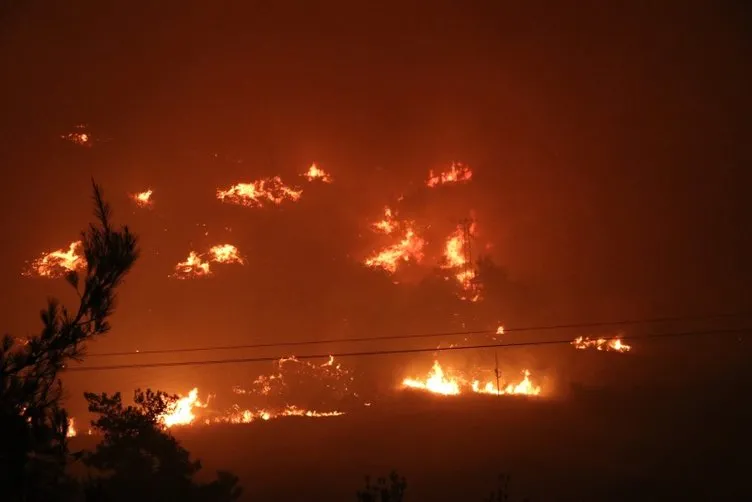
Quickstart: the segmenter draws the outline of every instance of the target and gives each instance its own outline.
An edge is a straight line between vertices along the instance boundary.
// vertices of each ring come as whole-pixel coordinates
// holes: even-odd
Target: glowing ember
[[[153,201],[151,198],[153,191],[150,189],[147,190],[139,193],[131,194],[131,197],[136,204],[140,207],[145,208],[153,206]]]
[[[89,133],[85,132],[86,126],[82,124],[78,124],[80,125],[75,126],[76,131],[61,135],[61,139],[68,141],[80,146],[91,146],[92,139]]]
[[[503,335],[504,333],[504,327],[501,325],[499,325],[495,333],[497,335]]]
[[[71,438],[69,437],[74,437],[77,435],[77,431],[75,427],[75,419],[73,418],[69,418],[67,426],[66,437]]]
[[[401,262],[408,262],[412,260],[419,262],[423,259],[423,249],[425,242],[422,238],[418,236],[412,228],[407,228],[403,239],[399,242],[385,248],[373,256],[365,260],[365,265],[374,268],[381,268],[387,272],[394,273]]]
[[[307,172],[303,174],[309,181],[319,180],[326,183],[331,183],[333,180],[330,174],[327,173],[321,169],[314,163],[312,163]]]
[[[221,245],[217,245],[212,247],[209,251],[212,260],[218,263],[231,264],[233,263],[244,264],[243,260],[239,255],[238,249],[234,245],[228,244]]]
[[[185,261],[181,262],[176,265],[173,277],[180,279],[203,277],[207,276],[211,274],[210,265],[209,261],[204,261],[203,258],[194,251],[190,251],[188,258]]]
[[[167,428],[177,425],[187,425],[192,423],[196,417],[192,410],[195,408],[204,408],[208,405],[198,400],[198,388],[193,388],[187,396],[179,398],[170,408],[170,409],[158,418]]]
[[[36,275],[41,277],[56,278],[64,276],[67,272],[81,270],[86,267],[86,261],[82,254],[82,248],[83,246],[81,241],[75,241],[70,244],[67,250],[61,249],[44,254],[30,264],[30,269],[23,274],[26,275]]]
[[[381,233],[390,234],[398,227],[398,223],[395,218],[392,211],[389,207],[385,207],[384,212],[384,217],[383,219],[372,224],[372,226],[376,231]]]
[[[263,179],[248,183],[239,183],[225,190],[217,190],[216,196],[220,201],[251,207],[263,207],[264,203],[281,204],[284,200],[295,201],[299,200],[302,194],[302,190],[297,190],[289,187],[284,184],[279,176],[274,176],[276,177]]]
[[[435,175],[432,169],[429,173],[429,177],[425,184],[429,187],[435,187],[442,184],[449,184],[469,181],[472,177],[472,172],[470,168],[460,163],[452,163],[449,170]]]
[[[575,348],[583,350],[591,348],[600,351],[627,352],[631,350],[631,346],[623,343],[619,337],[616,337],[608,339],[604,338],[592,339],[580,336],[575,339],[571,343]]]
[[[476,379],[469,379],[459,375],[448,375],[437,361],[435,361],[430,372],[425,380],[410,378],[404,379],[402,383],[403,388],[409,388],[421,390],[441,395],[458,395],[468,390],[474,393],[506,395],[537,395],[541,394],[541,388],[532,384],[529,370],[523,370],[523,379],[518,384],[499,382],[498,387],[496,382],[489,381],[484,383]]]

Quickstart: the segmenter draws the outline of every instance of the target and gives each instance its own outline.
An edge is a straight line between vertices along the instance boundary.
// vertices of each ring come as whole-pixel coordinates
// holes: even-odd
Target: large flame
[[[472,171],[468,166],[458,163],[453,162],[451,165],[449,170],[436,174],[431,169],[429,172],[429,177],[425,184],[429,187],[435,187],[442,184],[449,184],[469,181],[472,177]]]
[[[332,183],[333,179],[330,174],[319,168],[316,163],[312,163],[308,170],[302,175],[310,181],[319,180],[326,183]]]
[[[523,370],[523,379],[517,383],[507,383],[500,380],[498,384],[492,381],[483,382],[477,379],[470,379],[458,374],[448,374],[441,366],[439,362],[435,361],[430,372],[425,379],[405,378],[402,382],[403,388],[409,388],[421,390],[440,395],[458,395],[468,391],[476,393],[507,395],[540,395],[541,387],[533,385],[529,378],[531,373],[527,370]]]
[[[82,253],[83,245],[81,241],[75,241],[70,244],[67,250],[61,249],[42,254],[39,258],[31,262],[29,270],[23,273],[26,275],[36,275],[42,277],[54,278],[61,277],[71,271],[83,270],[86,266],[86,261]]]
[[[423,257],[423,249],[425,242],[410,226],[405,231],[404,237],[398,242],[383,249],[365,260],[365,265],[374,268],[380,268],[390,273],[394,273],[400,263],[413,260],[417,262],[421,261]]]
[[[192,423],[196,418],[194,412],[194,408],[205,408],[209,405],[198,400],[198,388],[192,388],[187,396],[181,397],[163,414],[159,418],[161,423],[168,428],[178,425],[187,425]]]
[[[151,198],[154,190],[148,189],[142,192],[131,194],[131,199],[135,202],[138,207],[147,208],[153,206],[153,201]]]
[[[623,343],[620,337],[591,339],[587,337],[580,336],[575,339],[571,343],[575,348],[583,350],[591,348],[600,351],[627,352],[631,350],[631,346]]]
[[[292,188],[284,184],[279,176],[263,179],[247,183],[239,183],[225,190],[218,189],[216,193],[217,198],[222,201],[245,206],[254,207],[261,207],[266,203],[281,204],[284,200],[295,201],[299,200],[302,194],[302,190]]]

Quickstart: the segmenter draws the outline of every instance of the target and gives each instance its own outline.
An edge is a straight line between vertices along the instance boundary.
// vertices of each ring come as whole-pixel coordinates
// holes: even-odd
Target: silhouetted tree
[[[492,491],[490,495],[484,502],[509,502],[509,475],[505,474],[500,474],[498,478],[498,485],[496,490]],[[522,502],[529,502],[529,499],[525,498]]]
[[[366,484],[365,489],[357,492],[357,498],[358,502],[402,502],[407,486],[405,477],[400,477],[395,471],[391,471],[388,479],[383,477],[378,478],[376,484],[372,485],[369,475],[365,477]]]
[[[6,334],[0,344],[0,486],[3,501],[50,501],[63,499],[69,494],[72,482],[64,474],[67,452],[66,435],[68,418],[60,403],[62,388],[58,375],[68,361],[81,359],[85,341],[106,333],[109,329],[108,319],[113,312],[116,290],[138,257],[137,238],[126,228],[112,229],[110,207],[104,202],[100,188],[93,182],[93,197],[96,219],[82,235],[83,250],[87,266],[82,275],[72,271],[65,278],[77,292],[80,302],[76,310],[70,311],[51,298],[41,314],[43,327],[40,333],[21,342]]]
[[[90,411],[100,416],[91,424],[104,437],[94,452],[85,453],[83,460],[86,465],[96,470],[97,475],[86,483],[86,501],[130,502],[137,501],[144,502],[174,500],[185,502],[229,502],[237,499],[241,492],[237,477],[227,472],[219,472],[216,480],[206,484],[196,483],[192,478],[201,468],[200,462],[191,460],[190,455],[164,427],[159,417],[169,409],[177,398],[161,392],[154,392],[148,389],[144,392],[139,390],[135,391],[134,405],[124,407],[119,392],[113,395],[85,393]]]

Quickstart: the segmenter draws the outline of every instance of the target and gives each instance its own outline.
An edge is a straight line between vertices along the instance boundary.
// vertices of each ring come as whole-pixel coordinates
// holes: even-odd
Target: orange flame
[[[302,194],[302,190],[297,190],[289,187],[284,184],[279,176],[274,176],[276,177],[263,179],[247,183],[239,183],[225,190],[218,189],[216,193],[217,198],[222,201],[245,206],[256,207],[262,207],[266,201],[278,205],[286,200],[295,201],[299,200]]]
[[[495,333],[497,335],[502,335],[506,332],[504,332],[504,327],[501,325],[499,325]]]
[[[523,395],[537,395],[541,394],[541,388],[532,384],[529,370],[523,370],[523,380],[516,384],[510,383],[503,386],[490,381],[484,383],[476,379],[471,380],[458,375],[448,375],[436,360],[429,375],[424,380],[412,378],[407,378],[402,381],[403,388],[409,388],[421,390],[440,395],[458,395],[467,390],[476,393],[486,394]]]
[[[371,257],[365,260],[365,265],[374,268],[381,268],[390,273],[394,273],[401,262],[408,262],[412,260],[419,262],[423,259],[423,249],[425,242],[422,238],[418,236],[412,228],[408,227],[402,240],[397,243],[387,247]]]
[[[148,189],[142,192],[131,194],[131,199],[135,202],[137,206],[144,208],[150,207],[153,205],[153,201],[151,198],[154,190]]]
[[[214,245],[209,251],[212,260],[218,263],[231,264],[233,263],[244,264],[244,260],[240,256],[237,247],[230,244],[225,244],[221,245]]]
[[[188,395],[180,398],[164,413],[159,417],[159,421],[168,428],[178,425],[187,425],[192,423],[196,417],[192,410],[195,408],[204,408],[209,405],[198,400],[198,388],[192,388]]]
[[[392,211],[389,207],[384,207],[384,218],[372,224],[372,226],[377,232],[381,232],[386,234],[390,234],[398,227],[398,223],[395,218]]]
[[[333,179],[330,174],[327,173],[316,165],[316,163],[312,163],[307,172],[303,174],[309,181],[319,180],[326,183],[332,183]]]
[[[41,277],[56,278],[61,277],[71,271],[83,270],[86,266],[86,260],[81,253],[83,245],[81,241],[75,241],[70,244],[67,250],[61,249],[42,254],[39,258],[33,261],[30,265],[30,269],[23,274],[26,275],[37,275]]]
[[[616,337],[609,339],[604,338],[592,339],[580,336],[570,343],[577,349],[586,350],[584,349],[593,348],[599,351],[604,351],[627,352],[631,350],[631,346],[623,343],[619,337]]]
[[[74,437],[77,435],[77,431],[75,427],[75,419],[71,417],[68,421],[66,433],[66,437],[71,438],[69,437]]]
[[[469,181],[472,177],[472,171],[469,167],[462,164],[453,162],[451,165],[449,170],[438,174],[434,174],[434,170],[430,170],[428,179],[426,182],[427,187],[435,187],[441,184],[450,184]]]
[[[458,226],[445,243],[444,256],[444,262],[441,266],[441,268],[454,270],[454,276],[457,281],[464,292],[473,295],[469,297],[461,296],[463,300],[468,299],[471,301],[476,301],[480,299],[480,287],[476,280],[476,272],[469,261],[466,251],[469,245],[466,234],[462,226]],[[472,223],[467,231],[471,236],[475,230],[475,223]]]
[[[204,259],[194,251],[191,250],[186,260],[177,264],[173,276],[178,279],[184,279],[202,277],[211,275],[210,263]]]

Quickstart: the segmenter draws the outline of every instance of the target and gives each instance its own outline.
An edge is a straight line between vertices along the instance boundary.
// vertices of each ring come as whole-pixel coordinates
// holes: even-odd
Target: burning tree
[[[72,312],[52,298],[41,314],[43,326],[40,333],[19,343],[16,338],[5,335],[0,346],[0,469],[0,480],[5,500],[55,500],[64,496],[62,488],[69,483],[64,473],[67,451],[66,435],[69,417],[61,406],[62,385],[58,377],[68,361],[81,359],[85,342],[109,332],[108,319],[114,310],[116,290],[138,257],[137,240],[126,226],[116,230],[111,226],[109,205],[104,201],[99,186],[93,183],[93,197],[96,221],[82,235],[82,244],[86,267],[84,271],[71,270],[65,277],[80,299],[79,307]]]

